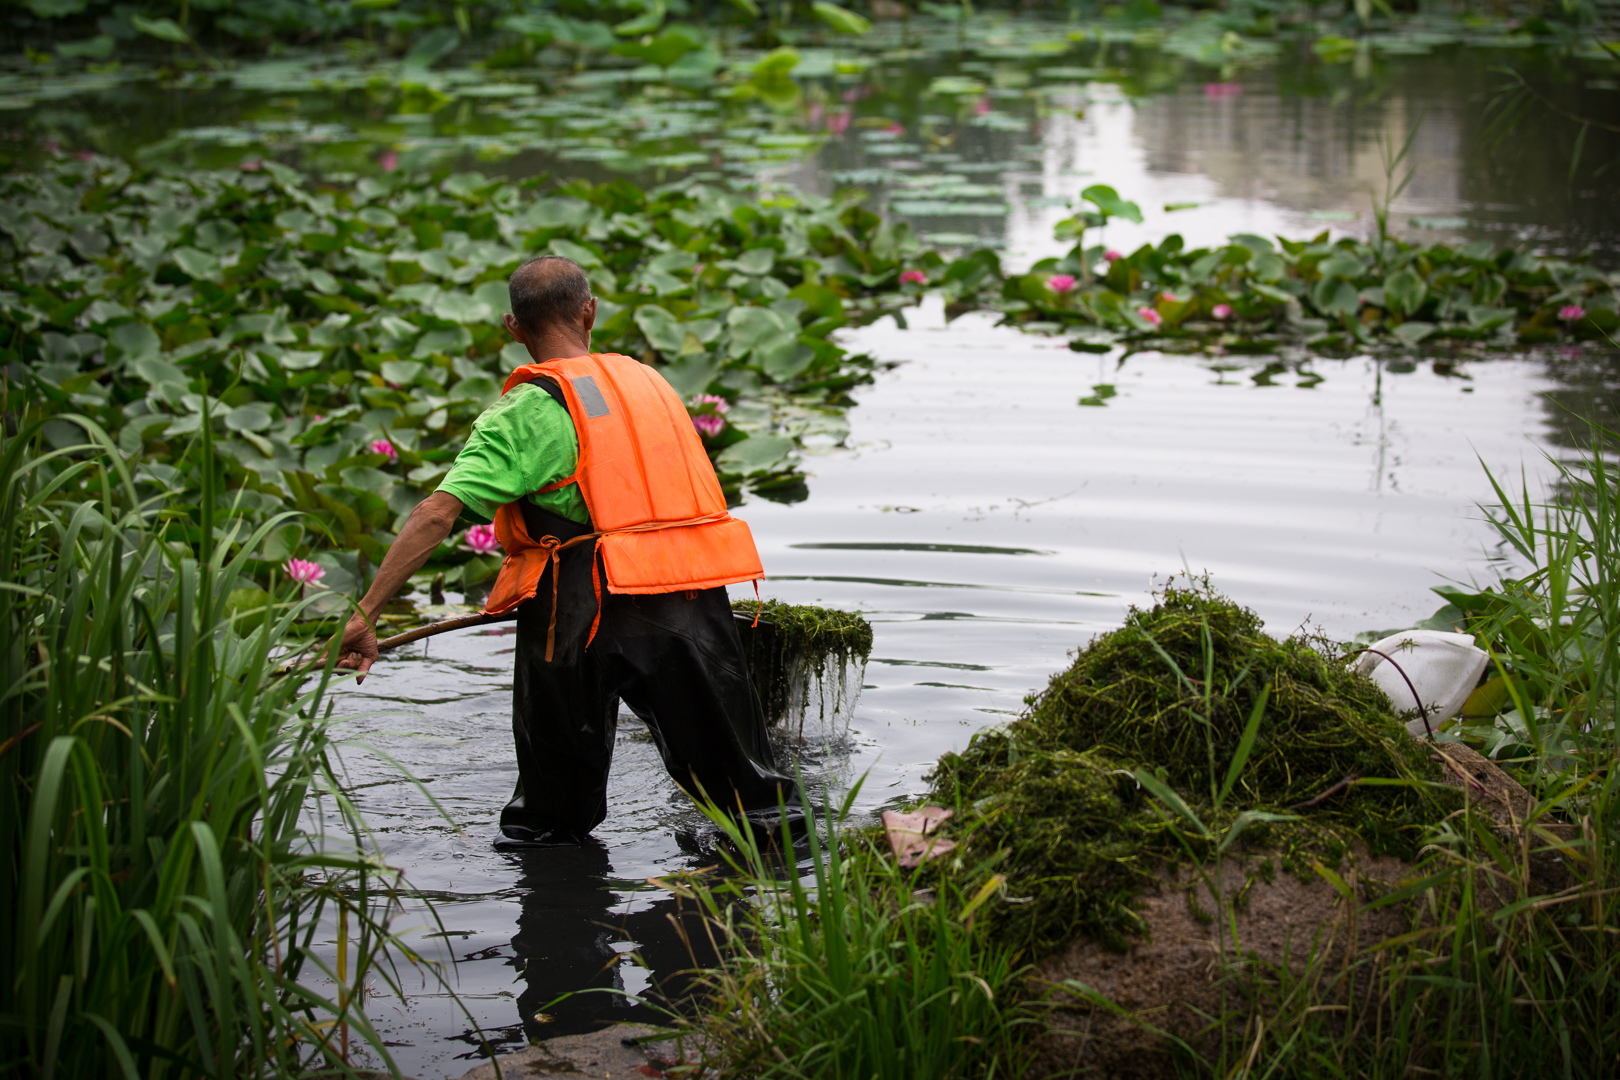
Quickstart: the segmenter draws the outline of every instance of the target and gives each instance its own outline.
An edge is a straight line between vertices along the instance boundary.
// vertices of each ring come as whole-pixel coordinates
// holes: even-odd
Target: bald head
[[[567,258],[548,255],[529,261],[518,268],[509,280],[509,297],[512,316],[527,334],[540,335],[553,328],[579,323],[584,309],[591,298],[590,283],[580,266]]]

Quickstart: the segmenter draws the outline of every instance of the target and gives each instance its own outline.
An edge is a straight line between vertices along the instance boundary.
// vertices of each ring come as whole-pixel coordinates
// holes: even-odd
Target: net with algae
[[[986,906],[992,934],[1042,955],[1085,932],[1120,946],[1143,931],[1132,898],[1162,883],[1164,870],[1191,855],[1203,859],[1245,810],[1295,814],[1289,822],[1247,820],[1238,849],[1259,857],[1260,873],[1312,873],[1313,861],[1334,867],[1355,850],[1414,858],[1428,828],[1461,803],[1457,792],[1435,787],[1440,768],[1403,726],[1379,688],[1346,667],[1336,645],[1316,638],[1267,636],[1256,614],[1205,588],[1167,589],[1151,609],[1133,609],[1120,629],[1096,637],[1011,724],[980,732],[963,752],[944,755],[932,775],[932,800],[957,811],[944,831],[959,842],[952,854],[927,865],[927,874],[950,874],[971,888],[1005,874],[1004,902]],[[1205,835],[1148,793],[1135,776],[1149,771],[1173,790],[1208,829]],[[1216,799],[1258,704],[1262,716],[1246,760],[1223,801]]]
[[[873,639],[871,625],[857,612],[772,601],[740,601],[732,605],[751,678],[771,726],[780,733],[805,742],[836,743],[846,734],[860,694]]]

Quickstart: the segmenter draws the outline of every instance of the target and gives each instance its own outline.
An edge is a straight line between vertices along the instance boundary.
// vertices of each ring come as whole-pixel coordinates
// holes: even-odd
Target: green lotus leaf
[[[437,317],[452,322],[467,324],[488,323],[494,318],[495,314],[491,304],[477,296],[465,293],[450,293],[446,292],[437,297],[427,309]]]
[[[1094,203],[1105,216],[1120,217],[1140,224],[1143,219],[1140,208],[1137,203],[1122,199],[1111,186],[1098,184],[1089,186],[1081,192],[1081,199]]]
[[[657,305],[646,305],[636,309],[633,317],[636,324],[654,347],[668,358],[678,354],[685,335],[672,313]]]
[[[745,476],[771,471],[784,462],[794,449],[794,440],[785,436],[756,434],[726,448],[715,459],[715,466],[720,471],[740,474]]]
[[[412,360],[391,360],[382,362],[380,373],[384,380],[402,385],[408,385],[414,382],[426,369],[427,365],[420,361]]]
[[[852,35],[863,35],[871,29],[871,22],[864,17],[850,10],[823,0],[813,0],[812,9],[815,16],[837,33]]]
[[[179,44],[185,44],[191,41],[190,35],[174,20],[167,18],[150,18],[137,14],[131,14],[128,18],[131,26],[138,31],[168,42]]]
[[[108,333],[109,353],[116,358],[121,358],[127,363],[158,355],[161,350],[161,342],[155,330],[148,324],[137,322],[125,322],[112,327]]]
[[[274,421],[274,417],[271,406],[260,402],[253,402],[236,407],[224,415],[224,424],[228,429],[238,432],[258,432],[269,428]]]

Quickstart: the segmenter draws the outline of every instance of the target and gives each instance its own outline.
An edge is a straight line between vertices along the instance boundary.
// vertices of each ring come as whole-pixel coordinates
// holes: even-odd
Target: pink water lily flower
[[[1211,310],[1211,314],[1215,319],[1224,320],[1230,317],[1232,313],[1231,307],[1226,304],[1217,304]]]
[[[1148,306],[1144,306],[1137,309],[1137,313],[1143,320],[1156,327],[1162,323],[1162,317],[1156,309]]]
[[[1216,82],[1204,84],[1204,95],[1209,98],[1218,99],[1239,96],[1244,92],[1241,84]]]
[[[370,452],[384,455],[392,461],[398,459],[398,451],[390,441],[385,439],[378,439],[369,444]]]
[[[1558,313],[1558,318],[1568,323],[1573,323],[1578,322],[1587,316],[1584,308],[1578,305],[1568,305],[1561,308]]]
[[[922,285],[927,283],[927,275],[924,271],[916,269],[902,271],[899,278],[901,284],[915,284]]]
[[[1054,292],[1062,295],[1073,291],[1076,285],[1076,280],[1074,276],[1065,274],[1058,274],[1050,277],[1047,282],[1048,287]]]
[[[703,435],[712,438],[724,430],[726,423],[722,414],[729,412],[729,404],[722,396],[702,394],[693,398],[690,407],[695,411],[692,417],[693,426]]]
[[[849,127],[853,112],[845,110],[826,114],[826,129],[834,136],[842,136]]]
[[[1110,263],[1124,257],[1122,253],[1112,248],[1105,250],[1103,258]]]
[[[992,107],[988,97],[981,97],[975,104],[974,111],[976,115],[986,115],[992,111]]]
[[[463,535],[462,542],[463,546],[479,555],[487,554],[500,549],[501,545],[498,539],[493,525],[476,525],[467,529]]]
[[[318,564],[312,561],[295,558],[290,558],[283,566],[284,571],[290,579],[297,582],[301,585],[316,585],[324,575],[324,569]]]
[[[391,149],[384,151],[377,159],[379,167],[385,172],[390,172],[394,171],[398,168],[399,156],[397,152]]]

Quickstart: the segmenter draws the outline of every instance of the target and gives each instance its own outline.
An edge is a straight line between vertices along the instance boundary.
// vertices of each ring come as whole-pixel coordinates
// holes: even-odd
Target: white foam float
[[[1475,645],[1471,635],[1431,630],[1406,630],[1375,642],[1353,662],[1353,670],[1368,676],[1385,692],[1398,714],[1416,713],[1405,725],[1410,733],[1421,738],[1458,714],[1478,683],[1490,656]]]

